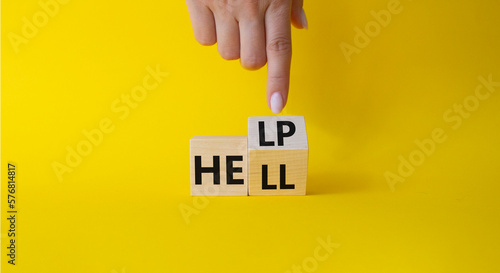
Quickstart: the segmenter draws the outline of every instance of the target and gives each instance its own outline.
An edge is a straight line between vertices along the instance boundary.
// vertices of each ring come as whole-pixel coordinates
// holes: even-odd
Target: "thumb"
[[[308,24],[307,19],[305,13],[303,9],[303,0],[294,0],[292,1],[291,14],[291,21],[293,25],[297,28],[302,29],[302,28],[306,29],[308,28]]]

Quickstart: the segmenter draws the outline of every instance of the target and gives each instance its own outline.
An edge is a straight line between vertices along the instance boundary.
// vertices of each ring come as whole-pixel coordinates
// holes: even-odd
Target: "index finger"
[[[291,37],[290,6],[284,5],[278,5],[274,6],[271,4],[267,11],[265,16],[266,34],[267,70],[267,99],[268,105],[275,114],[279,114],[283,108],[287,101],[289,86],[291,58],[292,52]]]

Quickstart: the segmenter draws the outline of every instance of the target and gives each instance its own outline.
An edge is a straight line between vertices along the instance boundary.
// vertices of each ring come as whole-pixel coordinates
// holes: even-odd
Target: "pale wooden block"
[[[268,117],[249,117],[248,122],[248,146],[249,150],[271,150],[280,149],[285,150],[304,149],[308,150],[308,144],[304,116],[270,116]],[[289,128],[285,123],[292,122],[295,127],[295,132],[290,136],[286,136]],[[277,137],[280,135],[278,123],[282,123],[282,127],[283,131],[281,135],[284,136],[281,140]],[[260,138],[259,132],[263,132],[265,137],[266,138]],[[259,130],[259,126],[262,122],[263,126],[263,130]],[[261,139],[267,144],[261,145]]]
[[[302,149],[295,150],[249,150],[249,195],[305,195],[306,193],[308,150]],[[281,172],[284,165],[284,173]]]
[[[249,195],[306,195],[306,189],[308,158],[308,143],[304,117],[298,116],[275,116],[271,117],[249,117],[248,142],[249,164]]]
[[[191,196],[244,196],[248,195],[248,185],[247,136],[195,136],[190,141],[191,187]],[[238,184],[229,184],[228,177],[228,162],[232,167],[232,183]],[[212,172],[218,170],[219,184],[214,184],[214,175]],[[197,157],[199,158],[198,179],[200,184],[196,184],[197,171],[196,166]],[[214,159],[218,164],[218,168],[214,168]]]

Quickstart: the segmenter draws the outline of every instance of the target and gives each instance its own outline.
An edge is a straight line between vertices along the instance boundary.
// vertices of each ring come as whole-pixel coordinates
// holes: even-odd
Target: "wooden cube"
[[[247,136],[195,136],[190,141],[191,184],[191,196],[244,196],[248,195],[248,182],[247,171],[248,167],[247,154]]]
[[[272,117],[250,117],[248,121],[248,135],[249,177],[248,181],[249,185],[249,195],[306,195],[306,190],[308,155],[308,143],[304,117],[298,116],[276,116]]]

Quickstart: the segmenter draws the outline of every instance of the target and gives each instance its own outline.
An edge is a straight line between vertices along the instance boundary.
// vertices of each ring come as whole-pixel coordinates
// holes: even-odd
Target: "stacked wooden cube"
[[[191,196],[214,196],[281,195],[306,195],[306,189],[308,154],[308,144],[304,117],[298,116],[276,116],[272,117],[248,117],[248,136],[195,136],[190,141],[191,181]]]

